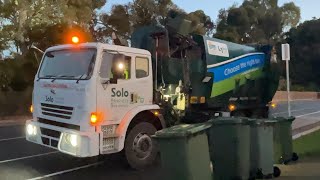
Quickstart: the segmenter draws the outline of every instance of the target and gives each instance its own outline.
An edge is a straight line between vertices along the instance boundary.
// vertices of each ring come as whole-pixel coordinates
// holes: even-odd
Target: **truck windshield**
[[[96,49],[68,49],[64,50],[52,51],[46,53],[43,60],[39,73],[39,78],[67,79],[89,79],[92,74],[95,61],[96,53]]]

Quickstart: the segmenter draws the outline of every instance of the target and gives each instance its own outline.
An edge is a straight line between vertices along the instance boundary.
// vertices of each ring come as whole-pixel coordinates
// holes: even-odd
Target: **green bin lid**
[[[277,123],[277,121],[272,119],[249,119],[251,125],[272,125],[276,123]]]
[[[288,121],[293,122],[295,119],[296,118],[292,116],[290,117],[275,117],[272,119],[278,122],[281,121]]]
[[[210,124],[217,125],[222,125],[237,124],[242,124],[247,125],[249,122],[249,120],[245,118],[238,118],[232,117],[228,118],[224,117],[220,117],[220,118],[213,119],[208,121]]]
[[[175,126],[158,131],[157,131],[153,137],[158,138],[162,138],[179,137],[187,137],[196,134],[205,130],[211,127],[211,125],[204,123],[200,123],[202,124],[183,124]]]

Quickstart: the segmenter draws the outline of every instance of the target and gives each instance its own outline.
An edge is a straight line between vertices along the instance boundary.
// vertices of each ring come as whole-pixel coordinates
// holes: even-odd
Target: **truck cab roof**
[[[113,45],[102,43],[82,43],[78,44],[67,44],[55,46],[49,48],[45,51],[54,51],[64,49],[79,48],[94,48],[101,49],[99,48],[110,50],[121,52],[124,52],[138,54],[150,56],[152,54],[148,51],[143,49],[139,49],[130,47],[123,46]]]

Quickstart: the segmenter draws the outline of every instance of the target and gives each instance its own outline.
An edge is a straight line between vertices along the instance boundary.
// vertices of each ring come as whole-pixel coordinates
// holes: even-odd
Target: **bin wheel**
[[[247,180],[255,180],[257,178],[257,174],[255,173],[258,173],[254,170],[251,170],[249,175],[249,179]]]
[[[287,165],[292,161],[290,160],[283,160],[283,164],[286,165]]]
[[[297,153],[293,153],[292,156],[292,161],[298,161],[299,157]]]
[[[264,175],[262,171],[262,169],[258,169],[258,171],[256,173],[256,178],[259,179],[263,179]]]
[[[274,165],[273,176],[277,178],[278,177],[280,177],[281,173],[280,167],[279,169],[276,165],[275,167]]]
[[[138,170],[144,170],[148,167],[154,163],[157,157],[158,151],[155,145],[155,142],[152,140],[151,135],[155,134],[156,130],[156,129],[153,125],[149,123],[144,122],[138,124],[131,129],[127,135],[127,137],[125,141],[125,155],[128,162],[131,168]]]

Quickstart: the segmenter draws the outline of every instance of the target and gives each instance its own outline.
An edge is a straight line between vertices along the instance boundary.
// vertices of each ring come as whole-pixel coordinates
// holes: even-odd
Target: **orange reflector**
[[[206,102],[206,98],[204,97],[200,97],[200,103],[203,104]]]
[[[31,113],[33,113],[33,105],[31,105],[29,110],[30,110]]]
[[[94,126],[95,125],[98,123],[98,118],[96,113],[91,113],[90,120],[90,124]]]
[[[79,38],[77,36],[73,36],[72,38],[72,42],[76,44],[77,43],[79,43]]]
[[[198,97],[194,96],[191,96],[190,101],[191,104],[197,104],[198,102]]]
[[[229,107],[228,107],[231,112],[235,110],[236,108],[236,106],[232,104],[230,104]]]

